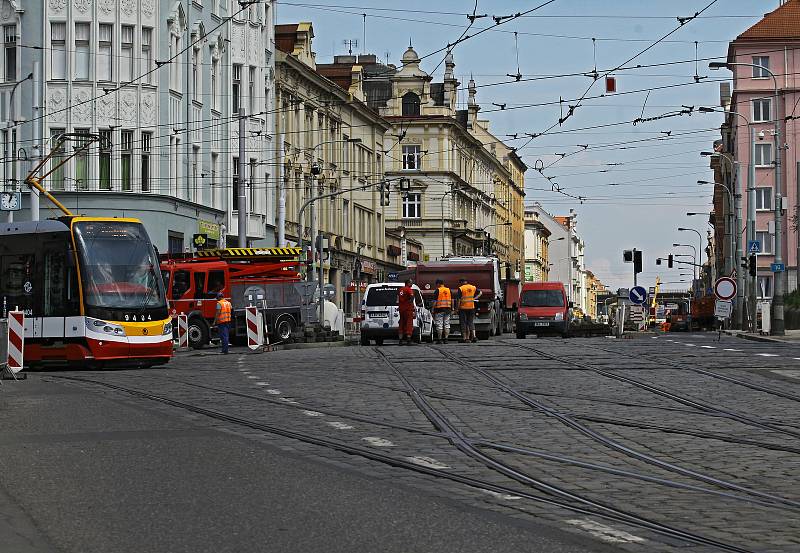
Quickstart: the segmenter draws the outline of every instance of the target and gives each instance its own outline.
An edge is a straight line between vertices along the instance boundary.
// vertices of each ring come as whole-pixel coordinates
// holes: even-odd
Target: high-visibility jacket
[[[461,294],[459,306],[459,309],[464,310],[470,310],[475,309],[475,304],[474,299],[477,288],[470,284],[465,284],[459,287],[459,289]]]
[[[448,310],[452,309],[452,303],[451,290],[447,287],[441,286],[437,288],[438,295],[436,300],[433,306],[434,310]]]
[[[217,322],[221,324],[227,323],[231,323],[231,316],[232,308],[231,303],[227,300],[223,298],[217,302]]]

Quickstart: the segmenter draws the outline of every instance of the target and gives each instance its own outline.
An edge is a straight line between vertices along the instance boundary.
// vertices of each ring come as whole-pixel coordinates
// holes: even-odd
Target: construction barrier
[[[252,350],[257,350],[263,343],[263,326],[261,314],[256,306],[245,307],[247,334],[247,339],[248,347]]]
[[[25,320],[24,313],[20,311],[10,311],[8,314],[7,326],[8,324],[7,337],[7,367],[10,372],[14,374],[22,370],[24,360],[23,356],[24,342],[24,322]]]
[[[187,315],[183,314],[179,314],[177,317],[177,324],[178,346],[179,349],[186,349],[189,347],[188,326],[188,319]]]

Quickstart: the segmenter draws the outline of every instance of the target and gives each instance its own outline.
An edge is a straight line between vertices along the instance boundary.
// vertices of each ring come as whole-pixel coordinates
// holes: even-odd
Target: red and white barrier
[[[22,370],[23,366],[24,332],[24,313],[20,311],[10,311],[8,314],[8,329],[7,342],[8,346],[7,365],[9,371],[14,374]]]
[[[261,347],[263,340],[263,327],[261,314],[258,311],[257,307],[245,307],[246,318],[247,336],[248,347],[252,350],[256,350]]]
[[[188,328],[188,318],[186,314],[177,315],[177,319],[178,349],[186,349],[189,347]]]

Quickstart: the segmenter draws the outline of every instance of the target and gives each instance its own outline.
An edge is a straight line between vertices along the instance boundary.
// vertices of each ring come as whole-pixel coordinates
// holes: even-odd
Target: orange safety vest
[[[438,291],[438,295],[437,299],[434,304],[434,309],[439,309],[448,310],[452,309],[452,300],[451,293],[450,289],[444,286],[440,286],[437,290]]]
[[[465,284],[459,287],[461,294],[459,309],[464,310],[468,310],[475,309],[474,297],[477,289],[476,287],[470,284]]]
[[[220,299],[217,304],[218,309],[217,322],[220,323],[231,323],[231,313],[232,307],[230,302],[225,299]]]

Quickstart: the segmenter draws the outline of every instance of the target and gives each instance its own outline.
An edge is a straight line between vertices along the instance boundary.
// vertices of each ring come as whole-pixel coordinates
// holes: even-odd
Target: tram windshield
[[[119,309],[148,309],[164,307],[166,303],[162,278],[155,252],[143,226],[139,222],[108,221],[78,221],[73,226],[76,245],[80,258],[82,284],[85,305],[92,307]]]

